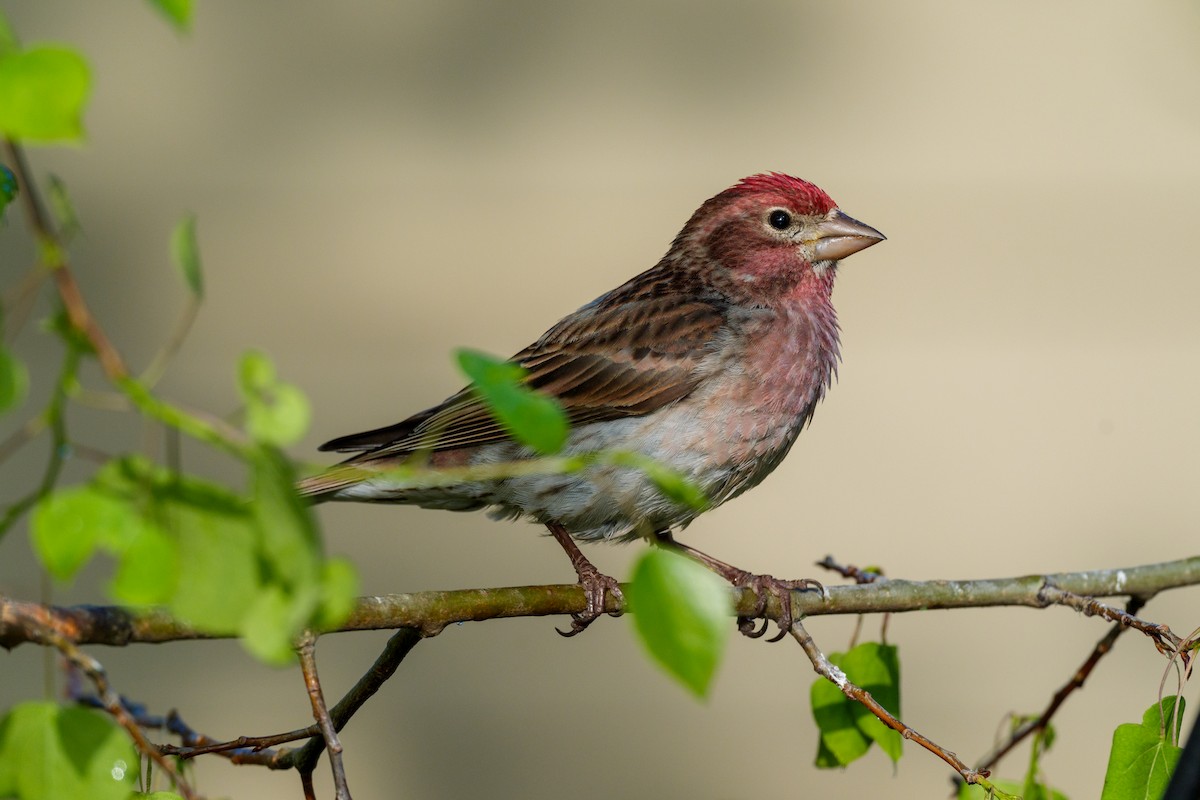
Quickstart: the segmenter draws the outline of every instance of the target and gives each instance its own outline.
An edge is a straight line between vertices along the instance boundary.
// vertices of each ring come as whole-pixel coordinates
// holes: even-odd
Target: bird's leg
[[[655,531],[655,538],[658,544],[675,549],[705,566],[738,587],[751,588],[758,600],[753,617],[737,617],[738,631],[750,638],[760,638],[766,631],[770,620],[764,620],[761,627],[755,628],[755,619],[764,613],[769,595],[775,596],[780,602],[779,634],[767,641],[776,643],[788,634],[793,620],[791,598],[791,590],[813,588],[825,593],[824,586],[818,581],[811,579],[783,580],[764,574],[755,574],[726,563],[692,547],[678,542],[669,530]]]
[[[556,630],[565,637],[573,636],[583,631],[596,619],[605,612],[605,594],[610,591],[615,599],[622,600],[623,595],[618,582],[613,578],[603,574],[586,558],[565,527],[558,523],[546,522],[546,527],[566,553],[579,578],[579,584],[583,587],[587,600],[587,608],[585,612],[573,614],[570,631]],[[612,616],[620,616],[621,611],[611,612]]]

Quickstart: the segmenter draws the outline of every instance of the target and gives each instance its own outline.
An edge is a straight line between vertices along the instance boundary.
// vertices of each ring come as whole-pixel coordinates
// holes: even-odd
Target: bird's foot
[[[578,568],[579,582],[584,590],[588,605],[584,612],[573,614],[570,630],[555,629],[559,634],[565,637],[575,636],[585,630],[592,622],[605,613],[619,617],[623,612],[619,610],[606,612],[606,593],[611,593],[614,599],[622,601],[624,596],[617,580],[600,572],[595,566],[588,562]]]
[[[738,630],[749,638],[760,638],[766,633],[770,620],[764,618],[761,625],[756,628],[756,620],[764,614],[770,596],[777,598],[780,606],[780,612],[777,621],[779,632],[767,642],[778,642],[788,634],[793,624],[792,599],[791,594],[792,590],[818,589],[824,597],[827,591],[819,581],[811,579],[782,580],[769,575],[751,573],[741,570],[736,570],[726,576],[735,586],[749,588],[755,593],[757,600],[754,615],[737,618]]]
[[[568,556],[577,574],[586,596],[586,611],[572,614],[572,623],[569,632],[555,628],[559,634],[565,637],[574,636],[586,629],[591,623],[606,612],[606,593],[611,593],[615,600],[623,602],[624,596],[617,581],[613,578],[602,573],[586,558],[572,539],[565,527],[558,523],[549,522],[545,525]],[[623,611],[617,610],[609,613],[613,616],[620,616]]]
[[[737,617],[738,631],[750,638],[759,638],[765,634],[770,621],[764,618],[761,627],[756,627],[755,619],[763,617],[770,595],[779,599],[780,613],[777,621],[781,631],[768,642],[778,642],[791,630],[793,623],[791,596],[792,590],[812,588],[820,590],[823,597],[829,596],[822,583],[813,579],[782,580],[769,575],[751,573],[720,560],[690,546],[677,542],[669,529],[655,531],[655,538],[659,545],[675,549],[706,566],[737,587],[749,588],[756,594],[757,602],[753,615]]]

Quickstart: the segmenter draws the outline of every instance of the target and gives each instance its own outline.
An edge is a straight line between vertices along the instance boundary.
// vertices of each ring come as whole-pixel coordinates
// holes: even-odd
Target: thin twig
[[[1132,627],[1151,638],[1159,652],[1170,657],[1179,656],[1186,666],[1189,661],[1189,655],[1181,650],[1182,639],[1171,631],[1167,625],[1144,620],[1125,610],[1099,602],[1094,598],[1063,590],[1049,583],[1040,594],[1048,602],[1067,606],[1088,616],[1097,616],[1125,627]]]
[[[868,569],[862,569],[852,565],[842,565],[835,561],[832,555],[828,555],[815,565],[837,573],[844,578],[854,580],[856,584],[862,585],[886,581],[887,579],[882,572]],[[850,640],[850,647],[853,648],[857,642],[862,630],[864,615],[859,615]],[[890,613],[885,611],[882,618],[880,639],[882,643],[887,644],[887,635]]]
[[[235,739],[226,741],[212,741],[182,724],[182,720],[176,715],[172,718],[175,722],[167,729],[181,737],[185,744],[180,746],[169,744],[162,744],[158,746],[161,753],[187,759],[209,754],[227,754],[236,755],[238,751],[262,753],[274,747],[291,742],[308,739],[322,735],[319,726],[315,723],[307,727],[283,733],[264,736],[241,736]],[[146,720],[139,718],[139,722],[144,726],[153,727],[159,726],[148,725]],[[279,759],[283,754],[271,753],[271,759]]]
[[[291,766],[282,762],[290,751],[272,749],[265,743],[273,739],[281,742],[294,741],[318,733],[314,726],[294,732],[267,737],[244,737],[248,743],[245,747],[237,747],[231,742],[218,742],[191,728],[174,709],[166,716],[166,728],[168,732],[179,737],[182,743],[181,747],[165,744],[159,746],[160,752],[187,758],[206,752],[218,754],[235,764],[250,764],[264,766],[270,769],[287,769]]]
[[[3,144],[10,157],[13,171],[17,178],[29,224],[39,242],[42,262],[50,271],[72,327],[83,334],[90,344],[107,378],[144,414],[181,429],[190,436],[238,457],[245,456],[245,436],[228,425],[207,415],[167,403],[151,393],[147,387],[132,377],[122,357],[89,309],[71,269],[65,246],[56,232],[44,207],[21,147],[6,138]]]
[[[23,446],[45,430],[49,423],[44,413],[29,419],[0,443],[0,463],[4,462]]]
[[[990,783],[986,780],[990,774],[987,770],[972,770],[952,752],[947,750],[896,718],[874,699],[868,692],[849,681],[844,672],[830,662],[818,647],[800,622],[793,621],[790,631],[792,637],[798,642],[809,658],[816,672],[833,683],[848,697],[860,703],[888,727],[900,733],[903,738],[915,742],[936,755],[956,770],[965,782],[990,788]]]
[[[1011,732],[1008,739],[979,760],[977,769],[991,769],[1014,748],[1029,736],[1044,731],[1058,710],[1072,693],[1081,688],[1100,661],[1112,648],[1115,642],[1128,628],[1115,623],[1097,643],[1089,655],[1068,681],[1055,693],[1046,707],[1036,719],[1030,719],[1016,726]],[[1145,603],[1140,597],[1132,597],[1125,607],[1128,614],[1136,614]]]
[[[142,372],[139,379],[144,385],[151,388],[155,386],[164,374],[171,360],[183,345],[196,319],[201,306],[201,300],[195,295],[191,293],[184,308],[176,322],[167,341]]]
[[[50,400],[41,417],[51,429],[51,444],[49,458],[38,486],[26,495],[8,506],[0,520],[0,539],[10,527],[38,502],[52,491],[57,481],[66,458],[68,443],[65,416],[65,407],[70,388],[75,380],[80,358],[79,350],[75,346],[68,344],[61,371]]]
[[[5,343],[13,343],[27,322],[34,305],[37,292],[50,273],[43,264],[39,262],[29,269],[18,284],[5,291],[2,301],[6,326],[4,337]]]
[[[44,208],[21,147],[5,137],[4,144],[20,188],[28,221],[40,244],[43,263],[50,269],[59,295],[72,326],[83,334],[92,345],[103,370],[108,378],[115,382],[128,377],[128,370],[122,358],[92,314],[71,271],[65,247],[55,230]]]
[[[838,573],[841,577],[854,580],[858,584],[867,584],[885,581],[888,579],[880,572],[851,565],[842,565],[836,561],[832,555],[828,555],[823,559],[815,564],[820,567]]]
[[[342,746],[335,730],[325,703],[317,671],[315,656],[316,636],[310,631],[304,631],[297,648],[302,672],[313,713],[321,732],[329,758],[335,789],[336,800],[351,800],[342,759]]]
[[[163,744],[158,747],[162,753],[190,759],[203,754],[219,754],[237,763],[257,763],[273,769],[295,769],[311,774],[326,744],[317,723],[301,729],[265,736],[244,736],[228,741],[218,741],[192,730],[175,711],[165,718],[148,716],[141,707],[126,703],[144,727],[163,728],[180,737],[182,745]],[[339,732],[365,703],[396,671],[402,661],[423,637],[416,629],[401,629],[390,638],[383,651],[370,668],[328,713],[335,729]],[[278,751],[269,749],[279,745],[304,739],[310,740],[303,748]]]
[[[80,387],[73,399],[80,405],[99,410],[119,412],[127,412],[132,410],[134,407],[128,396],[115,392]]]
[[[409,652],[424,638],[418,630],[405,628],[397,631],[388,641],[383,651],[370,668],[329,712],[336,730],[341,731],[355,712],[390,679]],[[324,739],[314,737],[302,748],[293,752],[293,760],[297,768],[302,771],[312,772],[316,762],[324,748]]]

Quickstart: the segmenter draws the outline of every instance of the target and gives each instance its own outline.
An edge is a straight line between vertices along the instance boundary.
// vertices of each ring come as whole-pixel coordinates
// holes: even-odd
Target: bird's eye
[[[786,230],[792,223],[792,217],[788,212],[781,209],[776,209],[770,212],[768,219],[769,224],[774,228],[778,230]]]

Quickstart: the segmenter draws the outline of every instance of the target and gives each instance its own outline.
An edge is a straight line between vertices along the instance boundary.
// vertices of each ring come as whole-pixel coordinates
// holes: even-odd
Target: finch
[[[700,205],[656,265],[563,318],[510,360],[524,368],[527,387],[556,399],[571,424],[563,455],[610,450],[635,451],[676,470],[706,494],[710,509],[758,484],[781,462],[830,386],[839,360],[839,329],[831,297],[838,261],[885,239],[879,231],[844,214],[823,190],[806,181],[777,172],[751,175]],[[494,518],[524,518],[545,525],[569,556],[587,596],[587,611],[576,615],[569,635],[580,631],[605,610],[605,591],[621,596],[617,582],[594,568],[573,541],[625,541],[653,535],[672,543],[671,530],[689,524],[701,510],[666,498],[643,470],[599,461],[571,474],[536,474],[419,488],[400,484],[385,473],[418,454],[433,468],[491,464],[532,458],[537,454],[511,437],[469,386],[441,402],[394,425],[334,439],[319,449],[354,454],[339,467],[299,482],[298,491],[316,501],[330,500],[399,503],[459,511],[489,509]],[[749,574],[701,554],[702,559],[736,582]]]

